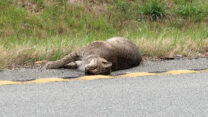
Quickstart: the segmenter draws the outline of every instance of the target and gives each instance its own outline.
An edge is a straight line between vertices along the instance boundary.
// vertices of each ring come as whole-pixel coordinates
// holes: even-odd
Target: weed
[[[139,9],[139,4],[136,2],[131,2],[128,0],[115,0],[110,6],[108,10],[114,12],[108,12],[108,14],[110,17],[109,21],[110,21],[112,25],[113,23],[113,26],[120,29],[124,26],[126,26],[126,22],[131,22],[132,20],[136,20],[134,21],[140,20],[140,14],[138,13]]]
[[[165,6],[164,3],[161,2],[156,0],[150,0],[150,1],[146,3],[142,6],[140,10],[141,10],[141,13],[147,16],[148,16],[153,20],[157,20],[162,18],[166,16]]]
[[[33,0],[31,1],[35,2],[36,5],[37,3],[37,7],[40,8],[44,8],[45,6],[44,0]]]
[[[177,5],[183,5],[187,3],[187,0],[174,0],[174,3]]]
[[[205,14],[206,14],[204,10],[200,7],[198,5],[194,5],[191,3],[188,3],[184,4],[178,5],[177,10],[176,9],[177,14],[185,18],[193,18],[191,19],[195,21],[200,20],[206,16]]]
[[[207,38],[204,42],[204,43],[203,47],[206,52],[208,52],[208,40]]]

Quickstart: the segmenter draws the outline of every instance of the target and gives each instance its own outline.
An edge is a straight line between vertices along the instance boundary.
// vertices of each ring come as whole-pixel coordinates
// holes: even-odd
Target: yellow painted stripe
[[[168,71],[160,74],[163,75],[173,75],[182,74],[195,73],[200,71],[188,70],[171,70],[173,71]]]
[[[6,85],[23,84],[37,84],[41,83],[56,82],[72,81],[89,80],[102,79],[119,78],[133,78],[147,76],[151,76],[168,75],[175,75],[182,74],[199,73],[208,72],[208,69],[204,69],[206,70],[196,70],[198,71],[192,70],[175,70],[159,73],[153,73],[143,72],[133,73],[129,73],[122,75],[115,76],[99,75],[85,76],[77,78],[68,79],[60,78],[41,78],[29,81],[0,81],[0,85]]]
[[[19,84],[18,82],[10,81],[0,81],[0,85],[6,85]]]
[[[153,73],[143,72],[140,72],[136,73],[130,73],[118,76],[119,77],[123,78],[128,77],[132,77],[130,78],[135,77],[139,77],[146,76],[150,76],[159,75],[157,73]]]
[[[24,84],[28,84],[41,83],[55,82],[60,82],[65,80],[61,78],[39,78],[41,79],[31,80],[33,81],[21,82]]]
[[[208,72],[208,69],[204,70],[201,70],[201,72]]]

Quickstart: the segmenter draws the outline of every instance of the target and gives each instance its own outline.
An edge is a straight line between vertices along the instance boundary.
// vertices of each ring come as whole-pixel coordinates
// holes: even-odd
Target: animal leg
[[[45,64],[44,68],[49,69],[54,69],[62,67],[67,64],[71,62],[73,62],[77,60],[79,56],[78,56],[76,52],[72,52],[72,53],[59,60],[55,61],[51,61],[46,63],[46,66]]]
[[[71,62],[63,66],[63,68],[71,69],[75,69],[79,67],[82,63],[82,61],[74,61],[76,62]]]

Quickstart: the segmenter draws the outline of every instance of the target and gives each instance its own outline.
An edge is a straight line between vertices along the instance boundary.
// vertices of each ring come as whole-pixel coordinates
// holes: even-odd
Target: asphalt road
[[[175,60],[155,61],[146,61],[141,65],[140,66],[129,69],[117,71],[112,73],[112,75],[116,75],[128,73],[137,72],[160,72],[173,70],[177,70],[186,69],[193,70],[208,69],[208,58],[200,58],[198,59],[181,59]],[[29,80],[39,78],[58,77],[77,77],[84,76],[84,73],[77,70],[64,69],[50,70],[46,70],[38,68],[32,69],[26,69],[22,68],[24,69],[19,69],[9,70],[2,72],[0,72],[0,80]]]
[[[96,117],[136,117],[134,116],[143,117],[187,117],[208,117],[208,72],[204,72],[202,73],[198,72],[196,73],[192,73],[173,75],[150,76],[146,76],[131,78],[120,78],[104,79],[90,80],[66,82],[54,82],[38,84],[3,85],[0,88],[1,95],[0,96],[0,113],[1,117],[55,117],[59,116],[64,117],[81,117],[85,116]],[[208,58],[203,58],[199,59],[188,59],[182,60],[160,61],[147,61],[141,66],[127,70],[119,71],[112,73],[114,75],[122,74],[130,72],[159,72],[178,69],[190,69],[195,70],[208,69]],[[71,70],[55,70],[29,69],[19,69],[17,70],[0,72],[0,80],[26,80],[30,79],[51,77],[82,76],[82,72]]]

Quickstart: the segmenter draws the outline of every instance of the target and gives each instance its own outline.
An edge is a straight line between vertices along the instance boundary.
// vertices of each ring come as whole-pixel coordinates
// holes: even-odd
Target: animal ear
[[[111,67],[112,65],[112,63],[111,62],[107,62],[105,65],[105,67]]]

